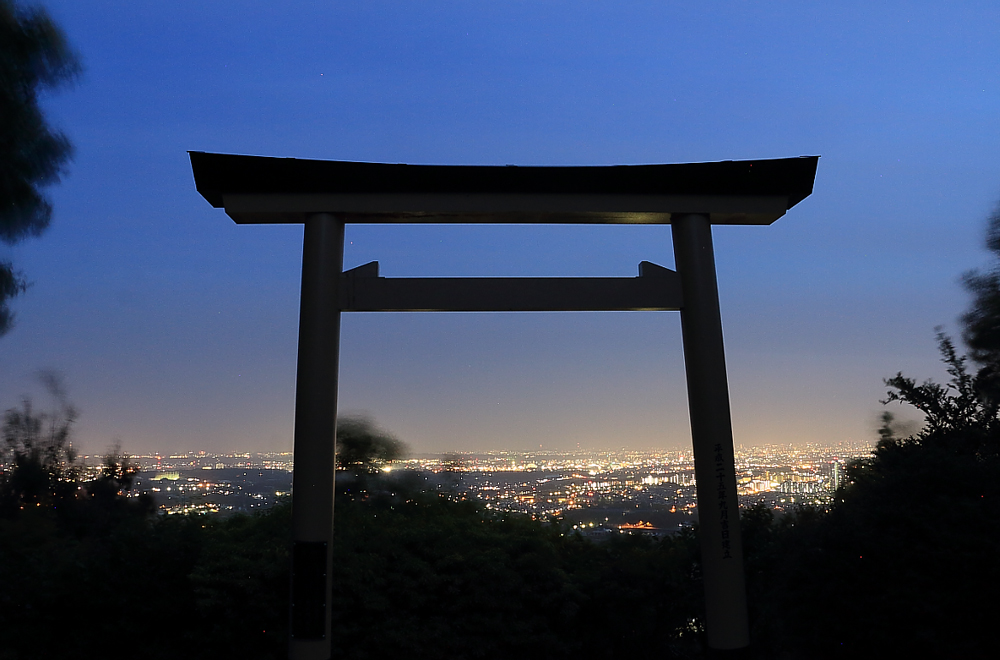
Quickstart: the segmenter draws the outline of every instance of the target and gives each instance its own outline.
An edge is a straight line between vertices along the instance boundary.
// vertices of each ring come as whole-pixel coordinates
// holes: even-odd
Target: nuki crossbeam
[[[562,278],[552,277],[410,278],[387,278],[378,276],[378,261],[345,272],[341,279],[339,297],[341,311],[465,311],[474,312],[507,311],[676,311],[682,308],[681,280],[676,272],[649,262],[640,263],[640,275],[634,278],[620,277],[599,278],[587,277]]]

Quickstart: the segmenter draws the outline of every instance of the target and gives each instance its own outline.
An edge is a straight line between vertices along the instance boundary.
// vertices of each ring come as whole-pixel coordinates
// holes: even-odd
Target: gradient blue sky
[[[69,176],[50,191],[57,211],[45,236],[1,251],[35,283],[14,305],[19,325],[0,341],[0,407],[7,409],[28,393],[42,400],[33,372],[59,369],[81,414],[77,438],[86,451],[100,451],[117,437],[127,450],[289,450],[292,437],[301,227],[238,226],[196,194],[186,150],[345,160],[448,164],[628,164],[821,155],[814,194],[770,227],[717,227],[715,238],[737,444],[872,439],[886,377],[900,370],[919,378],[943,378],[932,333],[938,323],[958,334],[957,317],[967,304],[960,273],[989,262],[981,244],[985,220],[1000,197],[1000,4],[989,2],[335,2],[52,0],[43,2],[82,55],[86,71],[76,87],[45,98],[50,119],[73,139],[78,151]],[[418,451],[598,447],[682,447],[690,443],[677,313],[345,315],[342,346],[341,410],[365,410]],[[384,275],[633,275],[642,259],[673,266],[669,227],[423,226],[348,226],[345,267],[378,259]]]

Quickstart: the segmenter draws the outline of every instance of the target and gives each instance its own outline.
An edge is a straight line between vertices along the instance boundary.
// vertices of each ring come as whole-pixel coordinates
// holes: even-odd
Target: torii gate
[[[441,166],[304,160],[189,152],[197,189],[213,207],[222,208],[237,224],[304,223],[294,440],[292,597],[290,655],[293,660],[326,660],[331,657],[330,620],[331,568],[340,321],[341,311],[589,311],[680,310],[695,468],[708,645],[717,651],[736,650],[749,646],[749,638],[729,396],[711,231],[711,224],[769,225],[812,192],[818,157],[660,165],[575,167]],[[379,278],[377,261],[343,273],[344,226],[354,223],[671,224],[677,272],[643,261],[635,278]]]

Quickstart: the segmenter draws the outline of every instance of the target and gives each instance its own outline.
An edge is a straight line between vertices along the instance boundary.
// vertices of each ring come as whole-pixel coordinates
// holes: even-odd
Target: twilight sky
[[[0,409],[12,407],[25,393],[45,402],[34,374],[39,368],[60,370],[80,414],[78,441],[85,451],[101,451],[117,437],[127,451],[291,449],[302,227],[236,225],[196,193],[186,150],[324,159],[441,164],[593,165],[684,162],[821,155],[814,194],[770,227],[718,227],[714,230],[736,444],[872,439],[887,375],[944,378],[933,339],[936,324],[957,335],[957,318],[969,301],[958,280],[963,271],[990,263],[981,244],[987,216],[1000,198],[1000,4],[987,2],[438,2],[47,0],[44,4],[81,54],[86,70],[78,85],[44,99],[50,117],[77,145],[69,177],[49,190],[56,209],[52,227],[42,238],[0,249],[35,284],[14,305],[18,326],[0,341]],[[678,314],[670,312],[536,314],[344,314],[340,409],[368,412],[419,452],[480,449],[682,447],[690,444]],[[378,259],[385,276],[632,276],[643,259],[673,267],[669,226],[350,226],[344,267]]]

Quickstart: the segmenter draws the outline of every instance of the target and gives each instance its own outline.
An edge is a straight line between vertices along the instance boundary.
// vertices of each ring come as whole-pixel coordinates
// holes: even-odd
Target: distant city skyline
[[[650,459],[693,460],[693,451],[688,448],[663,449],[657,448],[604,447],[599,448],[506,450],[502,449],[414,453],[405,451],[404,456],[389,462],[395,464],[429,461],[436,463],[454,458],[488,461],[507,460],[578,461],[593,458],[604,460],[625,460],[631,457],[641,457]],[[757,460],[761,457],[780,456],[785,459],[818,453],[847,460],[868,455],[875,448],[876,442],[841,442],[830,444],[817,443],[789,444],[768,444],[752,446],[735,445],[737,460],[745,462]],[[132,459],[154,460],[176,461],[205,462],[212,464],[217,459],[228,459],[238,464],[242,461],[258,466],[291,468],[293,461],[293,451],[241,451],[219,452],[195,449],[176,451],[122,452]],[[102,458],[102,453],[80,455],[89,459]],[[263,462],[275,462],[265,466]]]
[[[410,457],[383,466],[384,487],[401,478],[400,484],[420,483],[420,488],[454,499],[476,498],[488,509],[516,512],[536,516],[555,515],[594,541],[611,532],[663,535],[675,532],[697,519],[696,479],[692,451],[502,451]],[[228,514],[269,508],[292,491],[293,454],[214,454],[202,451],[172,455],[133,456],[133,464],[140,468],[129,497],[145,493],[153,497],[160,514]],[[871,446],[811,446],[800,447],[776,446],[736,449],[737,494],[743,507],[762,504],[777,511],[800,506],[826,506],[842,482],[844,464],[870,454]],[[350,471],[341,471],[339,479],[351,480]]]
[[[536,3],[341,3],[179,2],[166,4],[42,1],[82,57],[85,70],[77,86],[42,98],[49,118],[77,147],[68,177],[49,189],[56,213],[45,235],[0,251],[33,285],[12,303],[18,325],[0,341],[0,410],[16,406],[24,393],[47,405],[33,374],[40,369],[58,369],[79,412],[77,444],[94,454],[118,440],[127,452],[194,448],[290,451],[292,442],[301,228],[236,225],[194,191],[187,150],[360,161],[456,164],[638,164],[821,155],[814,193],[771,227],[716,227],[715,242],[736,443],[874,441],[887,378],[901,371],[917,379],[947,379],[933,343],[937,324],[956,337],[967,300],[959,276],[989,262],[982,244],[986,219],[1000,198],[1000,39],[1000,12],[994,2],[797,5],[775,2],[707,5]],[[682,449],[690,444],[678,314],[677,313],[354,314],[343,322],[340,410],[366,412],[418,452],[616,445]],[[349,225],[344,266],[378,260],[386,276],[633,276],[641,260],[673,266],[669,227],[510,227]],[[906,421],[920,419],[912,410],[893,407]]]

